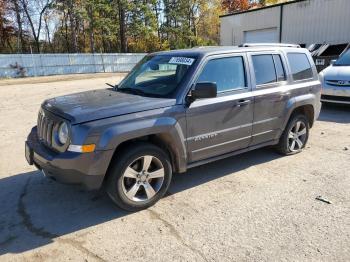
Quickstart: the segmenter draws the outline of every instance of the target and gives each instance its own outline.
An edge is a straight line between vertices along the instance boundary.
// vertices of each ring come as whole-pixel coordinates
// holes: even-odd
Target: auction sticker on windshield
[[[172,57],[169,61],[170,64],[175,64],[190,65],[188,66],[192,65],[195,60],[196,59],[184,57]]]

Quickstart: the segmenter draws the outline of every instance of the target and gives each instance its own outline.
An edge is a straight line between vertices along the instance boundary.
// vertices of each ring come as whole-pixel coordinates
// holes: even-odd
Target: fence
[[[124,54],[115,53],[111,54],[80,54],[12,54],[0,55],[0,77],[10,77],[33,76],[41,76],[67,74],[93,73],[108,72],[126,72],[131,70],[135,64],[141,60],[146,54],[134,54],[130,53]]]

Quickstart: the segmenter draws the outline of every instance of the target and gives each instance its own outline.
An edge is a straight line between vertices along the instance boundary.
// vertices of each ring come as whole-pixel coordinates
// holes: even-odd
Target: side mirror
[[[199,82],[201,83],[197,83],[194,88],[191,92],[191,99],[193,100],[207,98],[213,98],[217,96],[217,87],[216,83],[210,82]]]
[[[337,60],[333,59],[335,60],[331,60],[330,62],[330,66],[331,65],[335,64]]]

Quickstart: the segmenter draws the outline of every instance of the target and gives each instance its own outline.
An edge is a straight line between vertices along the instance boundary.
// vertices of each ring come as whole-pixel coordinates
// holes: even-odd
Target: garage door
[[[264,29],[249,31],[245,31],[244,34],[244,39],[245,43],[274,43],[278,42],[278,33],[277,28],[266,28],[268,29]]]

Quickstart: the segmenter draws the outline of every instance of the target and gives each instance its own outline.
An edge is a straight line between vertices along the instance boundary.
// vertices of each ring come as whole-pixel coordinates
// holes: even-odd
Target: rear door
[[[283,124],[286,108],[291,95],[287,88],[286,65],[285,58],[282,53],[276,52],[253,52],[248,54],[252,76],[252,80],[254,88],[253,92],[255,97],[254,110],[254,116],[252,132],[252,139],[251,146],[255,145],[273,140],[278,138],[281,132],[281,128]]]
[[[187,140],[188,154],[189,163],[234,151],[240,149],[248,147],[251,138],[253,115],[253,101],[249,78],[247,76],[247,59],[245,54],[234,54],[221,56],[210,56],[199,71],[197,78],[193,84],[200,82],[214,82],[217,84],[218,94],[216,98],[204,99],[197,100],[190,104],[186,112],[187,130]]]

